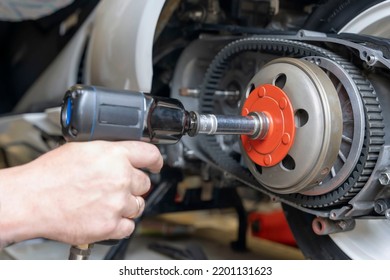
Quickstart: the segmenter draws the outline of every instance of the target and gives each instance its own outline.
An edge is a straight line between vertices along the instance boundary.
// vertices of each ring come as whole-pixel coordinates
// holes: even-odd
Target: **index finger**
[[[131,164],[136,168],[145,168],[149,170],[153,173],[159,173],[163,165],[163,159],[159,150],[156,146],[148,143],[137,141],[121,141],[119,142],[115,142],[119,145],[125,148],[128,152],[128,158]]]

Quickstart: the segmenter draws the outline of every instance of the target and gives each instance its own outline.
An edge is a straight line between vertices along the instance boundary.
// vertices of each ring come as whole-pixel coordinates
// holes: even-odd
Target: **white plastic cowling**
[[[153,39],[158,19],[165,1],[166,0],[145,0],[141,1],[137,0],[104,0],[98,6],[87,55],[87,62],[85,70],[86,78],[86,83],[112,88],[133,90],[150,92],[153,72],[152,61]]]

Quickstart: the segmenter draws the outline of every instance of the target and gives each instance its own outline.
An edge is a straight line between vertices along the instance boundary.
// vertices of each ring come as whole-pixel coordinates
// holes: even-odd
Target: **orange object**
[[[245,116],[252,112],[263,112],[267,117],[269,121],[269,129],[264,139],[253,139],[249,136],[245,135],[241,136],[242,143],[245,150],[252,161],[261,166],[266,167],[274,166],[283,160],[288,153],[294,141],[295,133],[295,128],[294,113],[292,105],[288,97],[281,88],[269,84],[264,84],[254,89],[249,95],[244,104],[241,115]]]
[[[292,246],[296,246],[296,242],[285,217],[281,209],[280,210],[268,213],[262,213],[254,212],[250,213],[248,218],[251,232],[252,236]]]

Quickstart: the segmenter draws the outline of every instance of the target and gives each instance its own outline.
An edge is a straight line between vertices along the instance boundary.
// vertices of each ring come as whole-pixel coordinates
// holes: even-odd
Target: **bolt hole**
[[[273,84],[281,89],[283,89],[286,83],[287,77],[284,73],[282,73],[278,75],[275,79]]]
[[[303,127],[308,122],[309,118],[309,116],[306,110],[302,109],[298,109],[295,113],[295,126],[298,128]]]
[[[372,55],[368,55],[366,59],[367,59],[367,63],[372,64],[374,64],[376,59],[376,57]]]
[[[284,159],[283,159],[281,163],[282,163],[282,167],[289,171],[290,171],[294,170],[296,166],[295,161],[290,155],[286,155]]]
[[[315,233],[322,236],[323,232],[325,226],[321,220],[322,219],[316,218],[315,218],[312,223],[312,228]]]
[[[321,232],[323,229],[323,223],[322,225],[321,221],[318,220],[314,223],[316,223],[316,227],[319,232]]]
[[[256,170],[260,173],[258,174],[262,174],[262,166],[256,164],[255,166]]]
[[[247,99],[249,95],[255,88],[255,85],[253,83],[251,84],[250,84],[246,91],[245,96]]]
[[[363,58],[366,58],[368,54],[366,53],[368,52],[364,51],[362,52]]]

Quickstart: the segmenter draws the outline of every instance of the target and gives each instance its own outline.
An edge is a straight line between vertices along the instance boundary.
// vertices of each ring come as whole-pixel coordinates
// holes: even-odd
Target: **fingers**
[[[154,173],[158,173],[161,169],[163,165],[163,159],[157,147],[151,144],[135,141],[121,141],[115,143],[125,148],[128,152],[128,158],[132,165],[137,168],[145,168],[149,170]]]
[[[124,210],[123,214],[123,218],[124,217],[131,219],[137,218],[141,216],[145,208],[145,200],[140,196],[135,196],[131,195],[129,199],[128,203]]]
[[[135,223],[133,219],[137,218],[137,217],[141,216],[145,208],[145,201],[142,197],[130,195],[128,204],[127,210],[124,212],[123,217],[119,220],[115,229],[111,234],[109,238],[112,239],[122,239],[127,237],[131,235],[134,231],[135,227]]]
[[[139,196],[143,195],[148,192],[151,186],[151,182],[149,176],[142,171],[134,168],[130,171],[132,172],[131,177],[130,188],[129,190],[132,195]]]
[[[121,239],[125,238],[129,236],[133,233],[135,228],[135,224],[133,220],[126,218],[122,218],[118,223],[116,229],[111,235],[109,238],[112,239]]]

